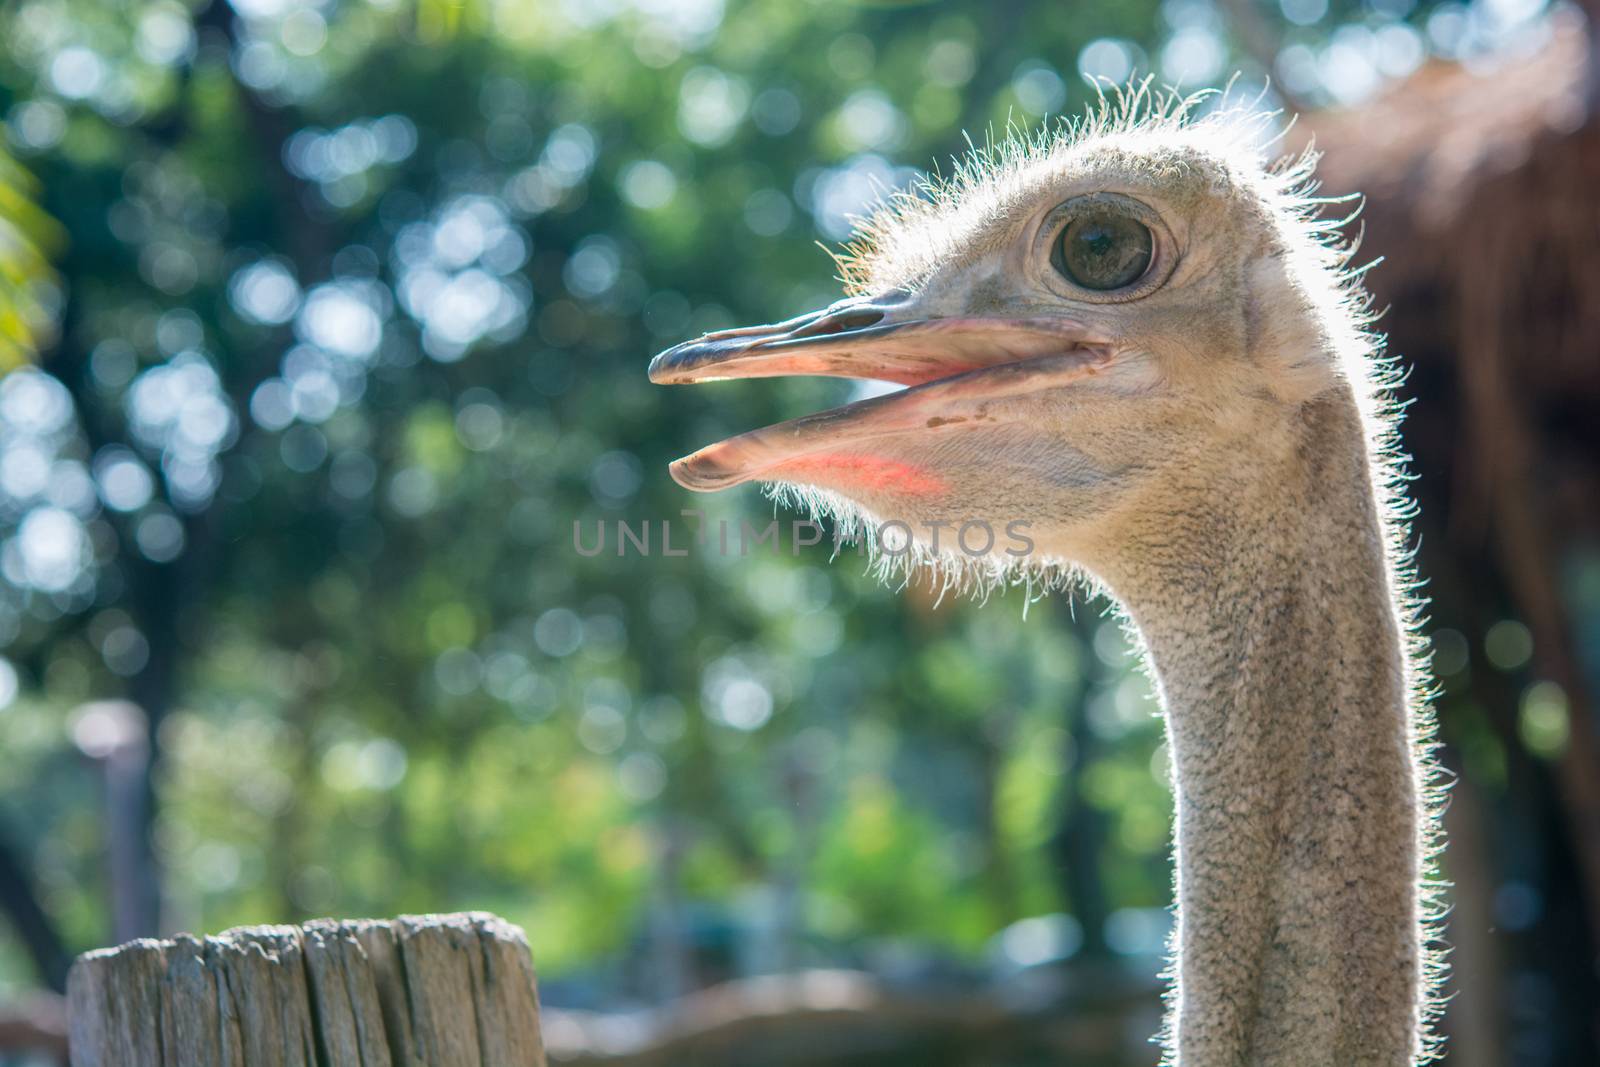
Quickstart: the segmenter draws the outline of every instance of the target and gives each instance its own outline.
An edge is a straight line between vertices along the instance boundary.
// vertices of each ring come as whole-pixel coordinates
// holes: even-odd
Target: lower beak
[[[671,474],[684,487],[707,492],[752,480],[826,482],[830,473],[872,471],[875,477],[903,477],[925,485],[933,482],[884,456],[906,449],[879,447],[887,439],[906,434],[934,436],[994,422],[993,401],[1053,387],[1093,374],[1110,359],[1110,345],[1080,321],[1061,317],[906,317],[904,305],[852,301],[778,324],[714,332],[661,353],[652,360],[648,375],[656,383],[677,384],[778,375],[817,375],[897,382],[910,388],[744,434],[710,446],[672,464]]]
[[[998,364],[1011,363],[1092,343],[1087,326],[1077,320],[1055,317],[1007,318],[971,317],[897,317],[895,306],[852,300],[780,323],[713,332],[660,353],[649,363],[649,378],[657,384],[686,384],[727,379],[793,375],[826,376],[876,380],[915,385]]]

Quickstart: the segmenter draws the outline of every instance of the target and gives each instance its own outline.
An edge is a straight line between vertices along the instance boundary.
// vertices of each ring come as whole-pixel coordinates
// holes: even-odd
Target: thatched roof
[[[1434,59],[1391,90],[1359,108],[1330,110],[1306,116],[1302,128],[1327,155],[1320,170],[1330,189],[1363,191],[1379,203],[1404,203],[1414,210],[1418,227],[1438,230],[1454,221],[1483,181],[1525,165],[1539,140],[1566,137],[1581,128],[1587,119],[1587,27],[1577,13],[1565,12],[1550,21],[1550,37],[1534,50],[1477,60],[1470,66]]]
[[[1317,113],[1304,117],[1296,135],[1313,141],[1325,155],[1319,171],[1328,193],[1359,192],[1366,196],[1364,257],[1383,257],[1368,279],[1380,302],[1395,308],[1384,323],[1396,351],[1414,364],[1442,358],[1464,371],[1472,358],[1514,361],[1516,388],[1565,408],[1582,396],[1593,412],[1600,401],[1600,118],[1594,107],[1587,28],[1581,15],[1569,11],[1552,18],[1550,38],[1534,52],[1470,67],[1435,60],[1380,97],[1358,108]]]

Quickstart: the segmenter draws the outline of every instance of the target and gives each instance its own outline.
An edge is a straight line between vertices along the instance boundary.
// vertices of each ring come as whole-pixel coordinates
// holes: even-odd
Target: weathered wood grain
[[[544,1067],[535,978],[527,945],[520,929],[488,913],[404,916],[394,920],[318,920],[304,925],[239,928],[206,939],[183,935],[167,941],[144,940],[83,955],[72,968],[68,984],[69,1041],[74,1067]]]

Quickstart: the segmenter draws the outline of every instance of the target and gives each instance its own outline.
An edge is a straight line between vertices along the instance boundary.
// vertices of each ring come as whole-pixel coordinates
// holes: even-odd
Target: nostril
[[[811,337],[835,334],[866,328],[881,322],[886,314],[883,310],[872,307],[853,307],[825,313],[806,325],[794,331],[793,337]]]
[[[836,317],[835,322],[837,331],[860,329],[872,326],[882,321],[885,317],[885,312],[879,309],[871,307],[863,307],[846,311]]]

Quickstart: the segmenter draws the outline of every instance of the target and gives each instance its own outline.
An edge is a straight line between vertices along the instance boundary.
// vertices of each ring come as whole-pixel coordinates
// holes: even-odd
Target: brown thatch
[[[1569,867],[1580,874],[1578,927],[1587,919],[1590,954],[1600,927],[1600,754],[1593,696],[1580,651],[1578,620],[1600,615],[1600,604],[1582,604],[1575,572],[1600,565],[1600,115],[1590,24],[1570,9],[1552,19],[1552,35],[1537,51],[1469,69],[1436,61],[1363,108],[1309,115],[1296,136],[1312,139],[1325,156],[1321,171],[1327,193],[1365,193],[1363,258],[1383,259],[1368,277],[1393,351],[1410,369],[1405,439],[1420,481],[1422,562],[1438,622],[1474,634],[1506,614],[1525,620],[1535,635],[1534,673],[1561,685],[1570,701],[1570,739],[1551,771]],[[1446,739],[1457,697],[1490,710],[1509,750],[1518,752],[1515,682],[1482,667],[1474,671],[1469,694],[1453,694],[1442,706]],[[1521,774],[1540,774],[1541,762],[1523,757]]]
[[[1552,19],[1550,37],[1534,54],[1486,58],[1472,68],[1434,59],[1388,93],[1358,108],[1323,111],[1307,117],[1306,127],[1329,154],[1320,170],[1331,185],[1361,188],[1381,204],[1407,203],[1415,209],[1414,222],[1420,229],[1439,230],[1455,222],[1476,188],[1489,179],[1527,164],[1540,138],[1569,136],[1586,122],[1586,26],[1575,16]]]
[[[1326,155],[1319,170],[1328,191],[1365,193],[1368,249],[1385,260],[1372,282],[1385,293],[1442,285],[1460,295],[1476,291],[1468,277],[1488,278],[1496,291],[1491,304],[1529,313],[1506,339],[1521,353],[1540,352],[1518,369],[1530,390],[1600,389],[1600,223],[1600,126],[1594,116],[1587,27],[1574,13],[1553,19],[1551,39],[1535,53],[1484,63],[1480,70],[1435,60],[1383,97],[1358,108],[1308,115],[1301,128]],[[1403,336],[1404,321],[1385,324]]]

